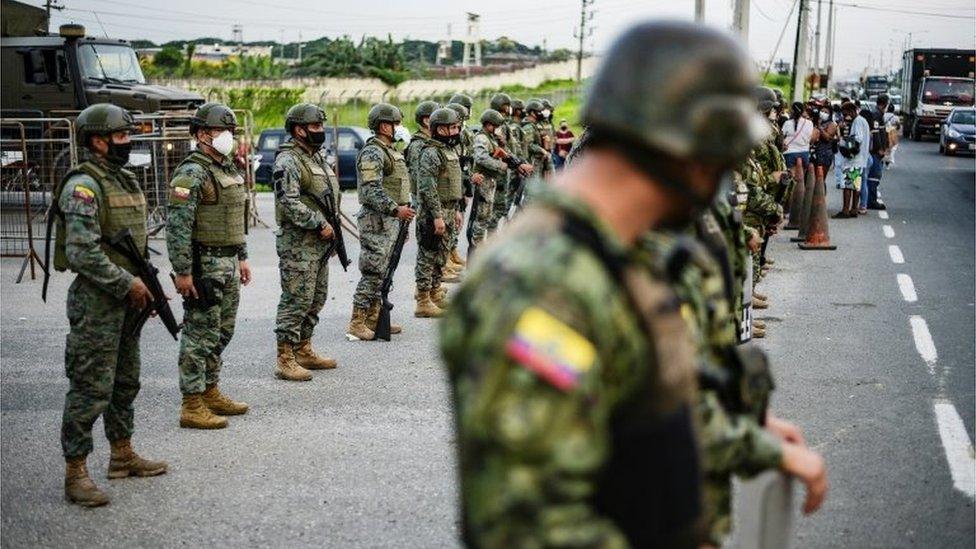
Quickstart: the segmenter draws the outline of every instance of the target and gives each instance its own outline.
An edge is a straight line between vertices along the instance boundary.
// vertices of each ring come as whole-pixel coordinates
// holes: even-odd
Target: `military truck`
[[[135,52],[126,40],[86,36],[84,26],[74,24],[62,25],[58,34],[48,33],[48,20],[45,10],[13,0],[2,0],[3,18],[0,40],[0,62],[4,68],[0,75],[0,108],[4,117],[56,116],[83,109],[93,103],[112,103],[136,112],[150,113],[192,110],[204,102],[202,95],[174,88],[147,84]]]

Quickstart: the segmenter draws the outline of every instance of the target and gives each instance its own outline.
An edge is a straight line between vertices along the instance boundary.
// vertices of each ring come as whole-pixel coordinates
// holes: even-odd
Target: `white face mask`
[[[234,141],[232,133],[228,130],[223,130],[217,137],[213,138],[211,145],[216,151],[225,156],[230,154],[234,147]]]
[[[823,121],[828,121],[830,118],[830,113],[826,112],[827,111],[822,111],[820,114],[820,119]]]
[[[542,115],[547,118],[550,116],[551,112],[549,109],[545,109],[542,111]]]
[[[401,125],[397,125],[394,130],[394,141],[409,142],[410,138],[410,134],[409,130],[405,127]]]

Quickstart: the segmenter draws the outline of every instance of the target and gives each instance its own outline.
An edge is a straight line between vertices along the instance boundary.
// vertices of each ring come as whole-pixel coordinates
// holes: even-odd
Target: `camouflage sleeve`
[[[524,139],[527,145],[527,149],[530,155],[542,157],[548,154],[546,150],[539,144],[538,130],[532,125],[530,124],[523,127],[524,135],[525,135]]]
[[[101,233],[99,221],[99,210],[102,199],[100,187],[89,175],[75,175],[66,182],[60,195],[58,205],[65,218],[65,247],[66,257],[71,269],[85,277],[117,299],[123,299],[131,287],[134,276],[111,261],[101,247]]]
[[[432,145],[423,149],[418,160],[417,172],[418,176],[417,184],[420,206],[431,213],[434,218],[442,218],[440,195],[437,190],[437,181],[441,167],[441,156]]]
[[[475,166],[480,169],[492,174],[503,175],[508,167],[503,161],[493,157],[494,147],[489,138],[485,135],[479,133],[474,139],[473,150],[473,157]]]
[[[513,294],[526,286],[504,281],[517,290],[506,290],[491,282],[464,303],[462,312],[444,319],[441,335],[442,349],[447,363],[459,365],[455,384],[465,517],[477,545],[488,547],[599,547],[627,546],[617,526],[594,507],[591,500],[609,453],[608,424],[613,399],[601,387],[605,381],[598,381],[599,359],[587,365],[587,375],[593,375],[569,391],[558,389],[526,366],[530,358],[517,358],[523,349],[519,327],[526,315],[542,313],[542,320],[572,331],[580,346],[594,346],[589,336],[570,327],[589,317],[582,307],[567,304],[567,298],[559,290],[548,288],[543,301],[534,302],[530,296]],[[462,316],[480,319],[475,327],[457,321]]]
[[[775,436],[760,426],[753,418],[742,415],[731,415],[726,412],[715,393],[711,391],[702,391],[699,396],[697,417],[701,418],[700,425],[700,439],[702,443],[702,462],[703,470],[709,473],[731,474],[751,476],[766,470],[779,468],[782,460],[782,445]]]
[[[782,215],[782,209],[775,200],[775,198],[759,185],[749,184],[749,195],[747,205],[747,210],[768,220]]]
[[[210,177],[203,167],[191,163],[187,163],[178,168],[170,185],[170,192],[167,209],[167,224],[166,235],[168,255],[174,271],[180,275],[192,274],[192,234],[195,223],[195,213],[201,197],[201,185]]]
[[[360,203],[376,211],[392,215],[398,206],[396,202],[388,195],[382,185],[384,171],[385,157],[384,153],[375,145],[369,145],[362,150],[357,161],[357,172]]]
[[[316,230],[326,224],[323,214],[315,209],[310,208],[300,200],[301,182],[301,171],[296,158],[291,153],[279,154],[274,163],[273,174],[275,200],[281,208],[283,219],[300,228],[308,230]],[[324,169],[330,169],[326,165]]]

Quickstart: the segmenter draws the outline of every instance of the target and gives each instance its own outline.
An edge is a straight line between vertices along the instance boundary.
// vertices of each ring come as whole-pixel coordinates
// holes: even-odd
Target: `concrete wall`
[[[509,85],[520,85],[528,87],[535,87],[549,80],[576,78],[576,60],[566,62],[541,64],[531,68],[501,74],[485,75],[461,79],[408,80],[395,87],[390,86],[375,78],[286,78],[278,80],[168,79],[154,79],[153,83],[200,91],[205,94],[208,88],[240,88],[257,87],[280,88],[305,88],[304,101],[320,103],[341,103],[354,98],[370,102],[401,100],[410,100],[434,95],[461,92],[475,94],[481,91],[495,89]],[[583,60],[582,73],[584,79],[594,72],[598,62],[597,58],[590,57]]]

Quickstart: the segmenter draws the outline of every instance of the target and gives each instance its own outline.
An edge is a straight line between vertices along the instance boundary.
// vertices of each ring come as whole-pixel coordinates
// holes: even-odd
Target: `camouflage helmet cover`
[[[513,111],[516,110],[524,110],[525,106],[525,104],[523,100],[516,98],[512,98],[511,103],[511,104]]]
[[[465,106],[458,103],[451,103],[445,106],[448,108],[454,110],[462,121],[470,119],[470,114],[468,110]]]
[[[190,123],[191,133],[201,128],[228,129],[233,130],[237,125],[237,119],[232,109],[225,105],[218,103],[210,102],[200,106],[195,112]]]
[[[470,111],[472,109],[473,103],[471,96],[459,93],[453,95],[447,103],[455,103],[460,104]]]
[[[755,91],[755,95],[758,106],[758,111],[766,113],[772,109],[779,106],[779,102],[772,88],[764,86],[758,86]]]
[[[496,127],[502,126],[505,122],[503,115],[496,110],[492,109],[487,109],[481,114],[480,121],[483,127],[486,124],[490,124]]]
[[[309,103],[300,103],[291,107],[287,112],[285,120],[285,128],[289,133],[296,125],[305,125],[319,123],[324,123],[326,120],[326,114],[319,106]]]
[[[457,111],[451,108],[442,107],[435,110],[430,116],[429,123],[432,133],[437,126],[459,124],[461,121]]]
[[[116,105],[107,103],[99,103],[87,107],[80,113],[75,121],[78,143],[83,146],[87,146],[89,136],[96,135],[105,135],[120,131],[131,131],[135,129],[134,119],[128,111]]]
[[[431,115],[433,111],[439,108],[439,104],[429,99],[418,104],[415,110],[414,118],[418,124],[422,124],[422,119]]]
[[[497,93],[491,97],[490,102],[490,108],[495,110],[501,112],[503,105],[512,105],[512,99],[508,94],[504,93]]]
[[[542,111],[544,107],[541,101],[537,99],[530,99],[525,105],[525,112],[534,112],[538,113]]]
[[[403,118],[401,110],[393,105],[386,103],[378,103],[371,108],[368,114],[367,126],[371,130],[376,132],[381,122],[387,122],[395,125],[401,123]]]

